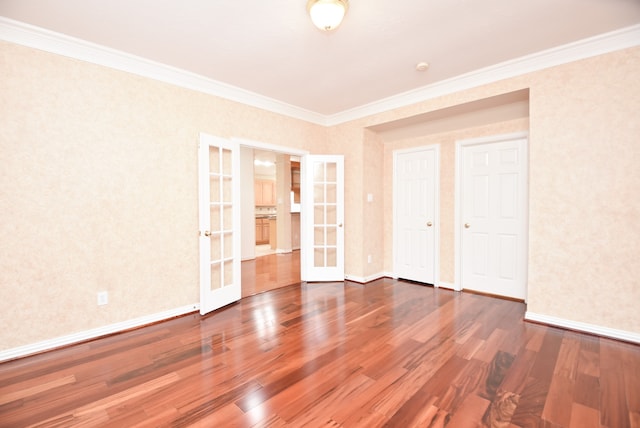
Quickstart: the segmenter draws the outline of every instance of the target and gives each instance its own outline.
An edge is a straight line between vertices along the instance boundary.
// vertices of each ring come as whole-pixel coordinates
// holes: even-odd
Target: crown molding
[[[123,71],[193,90],[205,93],[287,116],[322,125],[326,125],[326,117],[322,115],[267,97],[177,68],[86,41],[0,16],[0,40],[6,41]]]
[[[183,70],[72,37],[0,16],[0,39],[10,42],[116,69],[244,104],[294,118],[325,126],[331,126],[414,104],[434,98],[524,74],[610,52],[640,45],[640,24],[628,27],[494,65],[354,108],[330,115],[323,115]]]
[[[640,45],[640,24],[638,24],[536,53],[504,62],[409,91],[335,114],[326,117],[326,126],[331,126],[414,104],[431,99],[468,89],[552,67],[595,56]]]

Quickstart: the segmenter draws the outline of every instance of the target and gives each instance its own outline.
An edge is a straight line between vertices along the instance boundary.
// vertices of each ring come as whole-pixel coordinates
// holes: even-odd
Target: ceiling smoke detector
[[[422,72],[426,71],[429,68],[429,64],[426,62],[419,62],[416,66],[416,70]]]

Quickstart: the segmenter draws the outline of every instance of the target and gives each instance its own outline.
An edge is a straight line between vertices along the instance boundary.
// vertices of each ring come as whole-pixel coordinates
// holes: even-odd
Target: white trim
[[[10,42],[108,67],[146,77],[194,90],[324,126],[332,126],[482,85],[590,57],[640,45],[640,24],[627,27],[494,65],[347,110],[330,115],[323,115],[189,72],[109,48],[0,16],[0,39]]]
[[[229,140],[236,142],[241,146],[257,149],[265,151],[270,151],[297,156],[303,156],[309,154],[310,152],[306,150],[302,150],[285,146],[247,139],[241,138],[233,137]]]
[[[497,64],[425,86],[331,115],[327,116],[325,120],[326,127],[335,125],[414,104],[431,99],[472,88],[579,60],[640,45],[640,24],[638,24],[567,44]]]
[[[34,354],[86,341],[136,328],[177,317],[190,313],[196,313],[199,309],[199,304],[195,304],[189,305],[133,319],[67,335],[6,350],[0,351],[0,362],[23,357]]]
[[[527,139],[526,151],[527,159],[525,172],[527,179],[527,200],[524,208],[525,216],[524,220],[526,232],[526,237],[524,245],[525,250],[528,254],[529,194],[528,195],[529,176],[529,134],[527,130],[519,132],[466,139],[456,141],[455,154],[455,169],[454,220],[454,280],[453,289],[457,291],[462,291],[462,268],[461,264],[462,252],[461,216],[462,198],[462,191],[461,186],[462,176],[464,169],[462,152],[464,147],[481,144],[487,144],[519,139]],[[528,263],[525,269],[525,302],[527,301]]]
[[[119,70],[212,95],[237,102],[321,125],[327,125],[325,116],[237,87],[184,70],[83,40],[3,17],[0,17],[0,39],[14,43],[81,60]]]
[[[345,280],[346,280],[359,283],[364,284],[383,278],[387,276],[385,273],[381,272],[375,274],[364,277],[357,276],[353,275],[345,275]]]
[[[635,343],[640,343],[640,333],[616,329],[565,319],[552,316],[534,313],[530,311],[526,311],[524,317],[525,320],[536,322],[558,327],[594,334],[600,336],[608,337]]]
[[[392,234],[393,249],[392,247],[393,267],[393,278],[398,278],[396,265],[397,255],[397,241],[398,237],[396,221],[397,215],[398,203],[396,199],[398,193],[397,188],[397,158],[399,154],[404,154],[424,151],[433,150],[435,155],[434,165],[435,165],[434,197],[435,201],[433,222],[435,226],[434,239],[435,252],[434,255],[434,269],[433,286],[438,287],[440,283],[440,231],[441,227],[440,216],[440,144],[428,145],[396,150],[393,151],[393,171],[392,196],[393,204],[392,211],[393,215]]]

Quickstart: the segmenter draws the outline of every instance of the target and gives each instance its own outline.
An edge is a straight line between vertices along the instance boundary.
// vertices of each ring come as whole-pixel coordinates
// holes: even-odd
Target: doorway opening
[[[301,234],[300,225],[301,206],[300,202],[301,186],[300,174],[301,170],[300,159],[306,152],[255,142],[240,141],[242,201],[241,206],[241,232],[242,240],[241,251],[242,297],[248,296],[301,282],[300,238]]]

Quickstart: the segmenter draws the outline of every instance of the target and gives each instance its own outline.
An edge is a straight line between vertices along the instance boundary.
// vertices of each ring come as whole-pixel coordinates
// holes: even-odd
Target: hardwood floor
[[[300,282],[300,251],[292,251],[294,252],[283,254],[271,254],[255,258],[255,259],[242,262],[242,297],[252,296],[252,295]]]
[[[619,428],[640,426],[640,346],[523,322],[524,304],[516,302],[385,279],[362,285],[348,282],[292,285],[256,295],[204,317],[193,314],[129,332],[0,365],[0,427],[102,426],[241,427],[379,427],[600,427]]]

